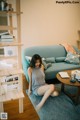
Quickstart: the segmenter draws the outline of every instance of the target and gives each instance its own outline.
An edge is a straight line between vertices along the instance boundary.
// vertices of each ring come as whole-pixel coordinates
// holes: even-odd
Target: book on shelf
[[[15,83],[16,82],[17,83],[19,79],[19,76],[17,75],[8,75],[10,76],[6,76],[5,81],[6,82],[14,82]]]
[[[0,42],[10,42],[14,41],[14,39],[15,37],[11,34],[8,32],[2,32],[4,33],[0,33]]]
[[[1,39],[0,37],[0,42],[13,42],[15,40],[12,38],[6,38],[8,39],[5,38]]]
[[[0,36],[1,39],[10,39],[14,38],[14,36],[9,34],[10,35],[4,35]]]
[[[19,88],[19,84],[18,83],[14,83],[12,84],[8,84],[7,87],[7,91],[18,90]]]
[[[2,77],[0,81],[1,86],[0,89],[0,95],[6,94],[8,91],[19,90],[20,90],[19,84],[18,80],[19,82],[19,76],[17,75],[8,75],[10,76]],[[15,80],[17,77],[17,81]]]
[[[8,35],[9,34],[8,30],[7,32],[2,32],[1,31],[0,36],[4,35]]]

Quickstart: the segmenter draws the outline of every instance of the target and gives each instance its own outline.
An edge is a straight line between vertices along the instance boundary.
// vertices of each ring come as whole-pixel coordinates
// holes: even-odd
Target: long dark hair
[[[30,67],[31,67],[35,68],[35,64],[38,59],[40,62],[40,66],[38,67],[41,67],[42,61],[42,57],[41,59],[40,55],[36,54],[34,55],[33,55],[31,60],[30,63]]]

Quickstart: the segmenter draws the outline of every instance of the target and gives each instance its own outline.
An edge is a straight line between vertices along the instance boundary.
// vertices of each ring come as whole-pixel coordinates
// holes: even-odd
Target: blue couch
[[[55,57],[55,59],[61,57],[66,57],[67,53],[64,47],[60,45],[56,45],[52,46],[39,46],[31,47],[27,48],[22,51],[22,63],[24,74],[26,77],[27,81],[29,81],[28,74],[28,70],[27,72],[29,65],[29,63],[27,62],[30,62],[26,60],[25,56],[33,56],[34,54],[38,54],[42,57],[47,58],[51,57]],[[80,68],[80,65],[71,64],[64,61],[59,61],[61,62],[56,62],[51,65],[51,67],[49,67],[49,68],[45,70],[46,80],[48,80],[56,78],[56,74],[60,71],[71,69]],[[74,48],[78,53],[78,50],[75,46]]]

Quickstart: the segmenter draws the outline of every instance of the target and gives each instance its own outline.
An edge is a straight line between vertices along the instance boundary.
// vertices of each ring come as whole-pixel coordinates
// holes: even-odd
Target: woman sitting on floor
[[[52,84],[49,85],[45,83],[45,80],[44,67],[42,64],[42,60],[40,56],[37,54],[33,55],[33,56],[30,63],[30,67],[28,69],[29,81],[30,79],[29,84],[29,88],[28,93],[30,96],[32,90],[34,95],[35,94],[37,96],[42,96],[43,95],[42,99],[38,105],[37,104],[36,109],[39,110],[43,105],[49,96],[58,96],[59,92],[58,94],[58,91],[55,90],[55,86]]]

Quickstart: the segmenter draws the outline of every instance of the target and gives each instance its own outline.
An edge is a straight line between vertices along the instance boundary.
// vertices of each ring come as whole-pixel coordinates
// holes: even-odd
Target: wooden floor
[[[26,81],[24,77],[23,82],[23,87],[25,96],[24,101],[24,112],[23,113],[19,113],[18,102],[18,100],[15,100],[4,103],[4,111],[8,113],[8,120],[39,120],[39,117],[35,110],[28,97],[25,92],[27,87],[28,87],[28,83]]]

